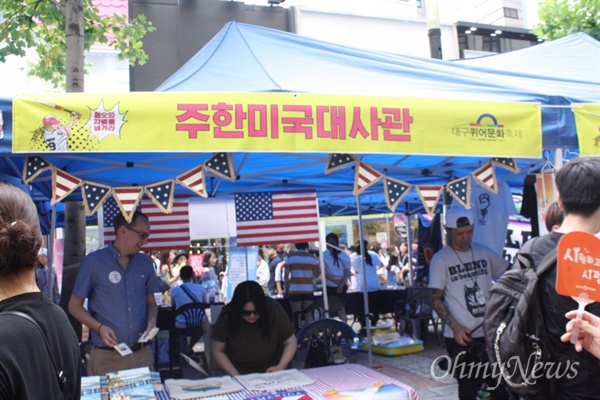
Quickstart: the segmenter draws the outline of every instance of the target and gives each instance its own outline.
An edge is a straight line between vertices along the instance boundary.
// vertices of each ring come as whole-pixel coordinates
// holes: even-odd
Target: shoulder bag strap
[[[58,384],[63,396],[66,396],[65,391],[65,386],[67,379],[65,375],[63,369],[59,371],[53,358],[47,338],[43,331],[37,322],[29,315],[19,311],[5,311],[0,313],[0,316],[14,316],[22,318],[28,321],[35,326],[38,331],[42,337],[47,351],[51,361],[55,374],[57,378]]]
[[[198,303],[202,303],[202,301],[198,300],[198,298],[193,294],[189,288],[184,285],[186,284],[183,284],[180,286],[182,289],[188,296],[193,301]]]

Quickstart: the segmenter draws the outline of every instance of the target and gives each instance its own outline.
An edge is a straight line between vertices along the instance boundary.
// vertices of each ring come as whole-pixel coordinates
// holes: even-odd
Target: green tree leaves
[[[532,30],[537,36],[549,40],[554,40],[578,32],[584,32],[600,41],[600,1],[596,0],[545,0],[539,4],[539,17],[540,23]]]
[[[25,56],[30,48],[38,54],[39,59],[31,63],[29,74],[50,82],[57,87],[64,87],[66,74],[66,56],[65,19],[64,2],[53,0],[3,0],[0,10],[0,62],[5,62],[8,55]],[[92,0],[81,0],[83,8],[84,18],[85,51],[89,51],[94,42],[112,46],[119,51],[119,60],[128,59],[130,65],[144,65],[149,58],[143,49],[142,40],[147,33],[155,30],[151,22],[141,15],[134,19],[128,20],[126,16],[100,16],[97,8],[93,6]]]

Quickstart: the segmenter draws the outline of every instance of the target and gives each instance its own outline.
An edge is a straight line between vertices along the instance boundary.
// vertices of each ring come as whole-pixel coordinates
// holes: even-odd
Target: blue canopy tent
[[[487,57],[491,65],[496,57],[518,57],[499,70],[473,64],[475,60],[451,62],[354,49],[275,30],[233,22],[227,24],[210,42],[159,87],[157,91],[210,92],[276,92],[398,96],[409,98],[460,99],[539,103],[542,108],[542,120],[544,157],[517,160],[522,173],[498,170],[498,178],[507,182],[514,191],[520,192],[526,171],[540,167],[556,148],[576,152],[578,147],[575,127],[569,106],[572,102],[599,103],[597,58],[598,42],[584,35],[576,35],[563,44],[555,41],[511,53]],[[238,192],[316,188],[320,202],[322,215],[355,215],[357,211],[353,192],[354,170],[347,168],[324,174],[328,153],[285,153],[239,152],[233,154],[237,179],[234,183],[209,174],[207,188],[210,196],[226,197]],[[46,152],[42,155],[55,166],[82,179],[113,187],[143,185],[175,177],[203,163],[213,154],[170,152],[163,153],[117,153],[77,152],[57,154]],[[443,184],[454,178],[468,175],[490,158],[458,156],[457,149],[450,149],[447,155],[378,154],[355,154],[365,163],[391,177],[406,181],[414,185]],[[560,63],[548,61],[543,75],[536,75],[535,68],[517,60],[528,60],[527,52],[535,52],[531,62],[542,59],[541,52],[549,60],[575,47],[572,40],[590,47],[580,54],[588,57],[577,63],[591,65],[586,70],[576,69],[571,72]],[[362,193],[362,212],[388,212],[382,184],[378,182]],[[25,155],[11,154],[6,142],[0,141],[1,172],[19,176]],[[411,190],[396,212],[415,212],[421,209],[421,199]],[[51,197],[51,177],[45,172],[32,183],[41,193]],[[187,188],[176,185],[176,195],[194,195]],[[67,200],[80,198],[82,193],[77,189]],[[10,138],[10,127],[7,123],[5,138]]]

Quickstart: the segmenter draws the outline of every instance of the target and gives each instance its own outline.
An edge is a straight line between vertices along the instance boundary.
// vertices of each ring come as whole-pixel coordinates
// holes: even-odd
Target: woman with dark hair
[[[363,239],[363,247],[365,250],[364,258],[361,254],[361,245],[360,241],[355,244],[355,252],[351,257],[352,268],[356,277],[358,292],[368,292],[368,296],[371,326],[375,326],[379,318],[379,293],[380,285],[377,270],[382,264],[377,254],[370,250],[366,250],[368,247],[368,242]],[[366,323],[365,316],[363,315],[358,318],[362,329],[366,329]]]
[[[219,292],[220,288],[218,280],[215,269],[218,259],[217,255],[213,251],[207,250],[204,253],[202,275],[202,284],[207,292],[207,302],[211,303],[220,301]]]
[[[327,249],[323,253],[323,259],[325,267],[326,283],[326,291],[330,309],[335,311],[342,322],[347,322],[347,317],[345,311],[345,298],[348,286],[347,281],[351,274],[350,257],[341,249],[338,236],[332,232],[326,236]]]
[[[266,297],[260,285],[254,281],[246,281],[237,285],[231,300],[223,309],[212,331],[212,350],[215,359],[226,373],[233,376],[241,374],[278,371],[287,368],[294,356],[296,349],[296,340],[291,322],[282,307],[273,299]]]
[[[22,189],[0,182],[0,399],[79,399],[81,374],[79,345],[78,340],[64,311],[41,293],[35,282],[35,268],[38,254],[42,241],[36,207],[30,197]],[[58,379],[61,372],[64,379]]]
[[[390,255],[389,261],[387,267],[386,266],[387,274],[386,287],[393,288],[397,287],[398,283],[402,281],[402,276],[400,264],[399,254],[393,251]]]

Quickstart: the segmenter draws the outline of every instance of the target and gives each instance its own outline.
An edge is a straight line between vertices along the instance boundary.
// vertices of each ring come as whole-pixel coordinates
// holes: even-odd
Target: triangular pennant
[[[143,193],[143,187],[133,186],[135,187],[123,187],[113,188],[113,196],[117,203],[126,220],[130,223],[140,201],[142,197]]]
[[[366,189],[377,182],[377,181],[383,177],[381,173],[362,162],[357,162],[355,174],[354,190],[353,193],[355,196],[360,194]]]
[[[357,160],[355,156],[350,154],[333,153],[329,155],[326,168],[324,173],[327,174],[345,166],[349,165],[356,162]]]
[[[23,169],[22,179],[24,183],[28,183],[37,177],[41,173],[51,168],[53,166],[42,157],[38,156],[32,156],[26,158]]]
[[[92,215],[100,208],[111,193],[112,189],[108,186],[98,184],[90,182],[84,181],[82,185],[82,196],[87,216]]]
[[[399,180],[387,177],[385,177],[384,182],[385,194],[388,207],[393,213],[397,206],[405,195],[407,194],[411,187],[409,183]]]
[[[199,195],[203,197],[208,197],[206,189],[205,181],[204,166],[199,166],[183,174],[182,174],[177,177],[176,181],[183,186],[195,192]]]
[[[494,168],[491,161],[485,164],[473,172],[472,175],[475,180],[492,193],[497,194],[498,189],[496,176]]]
[[[160,209],[165,213],[170,214],[173,203],[174,193],[174,180],[166,180],[154,184],[148,185],[145,188],[146,193],[156,206]]]
[[[441,193],[444,187],[443,185],[421,185],[415,187],[420,197],[426,211],[429,216],[434,216],[436,207]]]
[[[465,209],[470,209],[471,187],[471,181],[470,176],[460,178],[456,179],[450,182],[446,185],[446,189],[450,195],[454,197]]]
[[[492,163],[501,167],[509,170],[515,173],[521,172],[514,158],[492,158]]]
[[[232,181],[236,180],[235,172],[233,167],[232,156],[230,153],[216,153],[204,163],[204,166],[212,173],[216,175]]]
[[[82,184],[82,180],[61,170],[57,168],[52,167],[52,195],[51,204],[54,205],[59,202],[63,199],[70,194]]]

